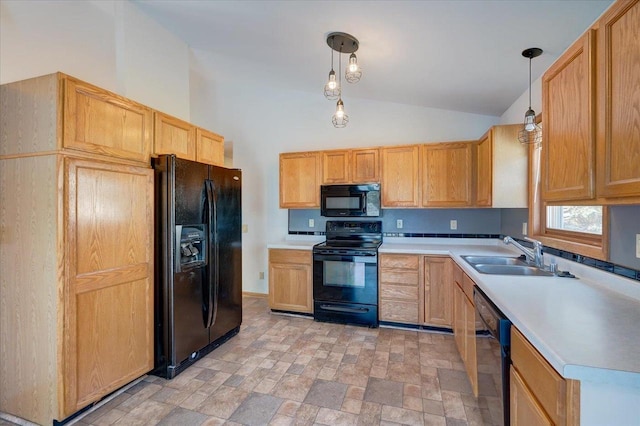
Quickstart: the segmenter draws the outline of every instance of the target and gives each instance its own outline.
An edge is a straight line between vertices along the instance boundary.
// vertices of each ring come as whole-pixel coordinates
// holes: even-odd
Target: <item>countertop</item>
[[[437,255],[449,255],[463,269],[545,358],[560,375],[566,378],[601,383],[614,383],[618,385],[640,389],[640,283],[560,258],[545,255],[546,263],[555,258],[560,270],[570,270],[578,279],[551,277],[509,276],[480,274],[462,259],[461,255],[520,255],[519,250],[503,244],[500,240],[458,239],[385,238],[379,253],[395,253]],[[308,237],[269,244],[269,248],[311,249],[315,243],[322,241],[324,237],[313,237],[309,242]]]

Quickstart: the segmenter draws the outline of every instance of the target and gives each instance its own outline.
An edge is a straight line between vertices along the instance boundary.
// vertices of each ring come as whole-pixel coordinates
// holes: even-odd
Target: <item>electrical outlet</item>
[[[243,224],[242,227],[242,233],[247,233],[248,231],[248,226],[247,224]]]
[[[453,230],[457,230],[457,220],[450,220],[450,229]]]
[[[636,257],[639,258],[640,258],[640,234],[636,234]]]
[[[402,229],[403,227],[403,220],[401,219],[397,219],[396,224],[396,228],[398,229]]]
[[[264,272],[259,272],[259,279],[264,279],[265,277],[265,276]]]
[[[308,227],[312,228],[315,227],[315,223],[314,219],[308,219]]]
[[[528,224],[527,222],[523,222],[522,225],[522,235],[527,235],[528,228]]]

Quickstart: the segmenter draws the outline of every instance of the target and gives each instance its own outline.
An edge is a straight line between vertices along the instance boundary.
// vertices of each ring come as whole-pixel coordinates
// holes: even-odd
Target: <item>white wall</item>
[[[142,13],[130,3],[116,0],[67,1],[12,1],[2,0],[0,4],[0,83],[6,83],[61,71],[149,106],[187,120],[189,119],[189,70],[187,45]]]
[[[215,57],[200,51],[192,51],[191,90],[192,121],[220,133],[233,142],[233,164],[243,170],[243,223],[247,224],[249,231],[243,235],[244,291],[267,293],[267,280],[259,280],[259,272],[267,272],[267,243],[285,238],[288,231],[288,210],[279,208],[279,153],[283,152],[443,141],[477,139],[492,125],[497,123],[498,118],[443,110],[357,99],[344,95],[345,108],[351,120],[346,128],[336,130],[331,123],[331,117],[335,109],[335,102],[328,101],[323,97],[321,80],[317,93],[298,92],[279,87],[268,87],[268,81],[260,82],[235,78],[238,65],[222,57]]]
[[[529,90],[527,89],[502,115],[500,118],[500,124],[510,124],[523,123],[525,114],[529,106]],[[531,93],[531,107],[536,113],[536,115],[542,113],[542,108],[541,87],[542,77],[532,82]]]

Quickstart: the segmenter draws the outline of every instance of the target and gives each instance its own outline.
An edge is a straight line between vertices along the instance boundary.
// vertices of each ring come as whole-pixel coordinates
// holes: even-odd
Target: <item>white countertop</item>
[[[640,283],[563,259],[545,255],[547,264],[551,258],[555,258],[560,270],[568,270],[576,275],[578,279],[551,277],[489,275],[479,273],[462,259],[460,255],[520,255],[518,251],[502,244],[500,240],[458,239],[385,238],[379,253],[396,253],[448,255],[462,268],[547,360],[559,374],[566,378],[601,383],[615,383],[622,386],[640,389]],[[268,245],[269,248],[312,249],[313,244],[323,240],[323,236],[303,236]]]

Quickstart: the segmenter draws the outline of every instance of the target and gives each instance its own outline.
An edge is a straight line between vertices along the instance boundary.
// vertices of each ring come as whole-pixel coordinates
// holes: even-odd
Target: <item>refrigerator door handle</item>
[[[217,316],[219,281],[219,259],[217,235],[217,195],[215,191],[213,181],[205,180],[207,198],[207,202],[209,213],[208,221],[209,225],[210,256],[209,267],[209,283],[210,287],[208,292],[209,296],[208,305],[208,318],[207,327],[211,327],[215,322]]]

